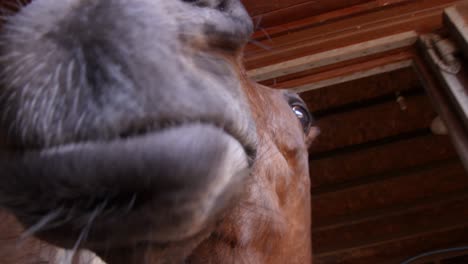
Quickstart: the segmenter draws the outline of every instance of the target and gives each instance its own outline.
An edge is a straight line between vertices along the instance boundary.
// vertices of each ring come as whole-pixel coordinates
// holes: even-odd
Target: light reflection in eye
[[[304,113],[302,108],[298,106],[294,106],[293,109],[294,112],[299,119],[303,119],[305,115],[305,113]]]

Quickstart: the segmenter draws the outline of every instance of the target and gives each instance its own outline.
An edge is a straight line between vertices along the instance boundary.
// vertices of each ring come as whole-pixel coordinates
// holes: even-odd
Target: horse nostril
[[[221,0],[218,4],[217,9],[221,11],[226,11],[227,6],[227,2],[229,2],[225,0]]]
[[[206,0],[183,0],[181,1],[187,3],[200,7],[212,7],[212,2],[214,1]]]
[[[187,3],[200,7],[208,7],[216,9],[221,11],[225,11],[227,2],[226,0],[183,0],[181,1]]]

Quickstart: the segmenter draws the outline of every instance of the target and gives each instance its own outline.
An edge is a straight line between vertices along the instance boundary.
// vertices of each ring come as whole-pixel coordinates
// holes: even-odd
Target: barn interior
[[[317,120],[322,133],[309,149],[312,203],[312,233],[314,264],[348,263],[353,264],[468,264],[468,108],[467,48],[468,1],[442,0],[242,0],[254,20],[255,32],[245,50],[244,62],[251,78],[271,87],[299,91]],[[429,55],[435,50],[441,55],[447,69],[434,62]]]
[[[468,83],[466,77],[466,49],[468,10],[468,1],[430,0],[356,0],[351,1],[309,0],[243,0],[255,23],[256,31],[245,52],[245,63],[251,77],[266,85],[298,91],[317,119],[322,133],[309,150],[312,202],[312,238],[315,264],[353,263],[358,264],[392,263],[457,264],[468,263],[468,224],[467,123],[466,114]],[[447,42],[450,50],[440,52],[447,65],[453,65],[443,57],[449,53],[457,58],[458,71],[452,72],[434,64],[427,55],[433,47],[427,44],[426,38],[435,39],[433,43]]]

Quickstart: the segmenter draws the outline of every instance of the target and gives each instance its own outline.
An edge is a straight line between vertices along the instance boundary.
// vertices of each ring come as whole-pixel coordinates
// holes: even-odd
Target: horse
[[[311,224],[308,146],[319,132],[307,107],[296,93],[266,87],[249,80],[242,64],[242,52],[253,30],[251,19],[239,0],[59,0],[35,0],[7,18],[0,34],[0,171],[0,242],[0,259],[6,263],[30,263],[79,262],[81,257],[92,252],[108,263],[311,263]]]

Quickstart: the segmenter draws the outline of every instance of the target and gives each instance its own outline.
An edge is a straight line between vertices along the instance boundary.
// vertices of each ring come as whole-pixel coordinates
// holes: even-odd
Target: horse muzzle
[[[107,245],[124,246],[134,243],[145,242],[165,243],[184,240],[196,235],[209,225],[214,223],[214,219],[241,193],[242,184],[249,173],[248,155],[238,140],[221,129],[212,125],[202,124],[188,124],[134,137],[106,142],[74,144],[9,156],[1,159],[2,175],[0,179],[0,186],[8,186],[8,190],[2,190],[1,202],[9,207],[26,227],[49,241],[71,248],[80,242],[84,246],[96,248],[102,243]],[[8,197],[17,197],[11,201],[3,200]]]

